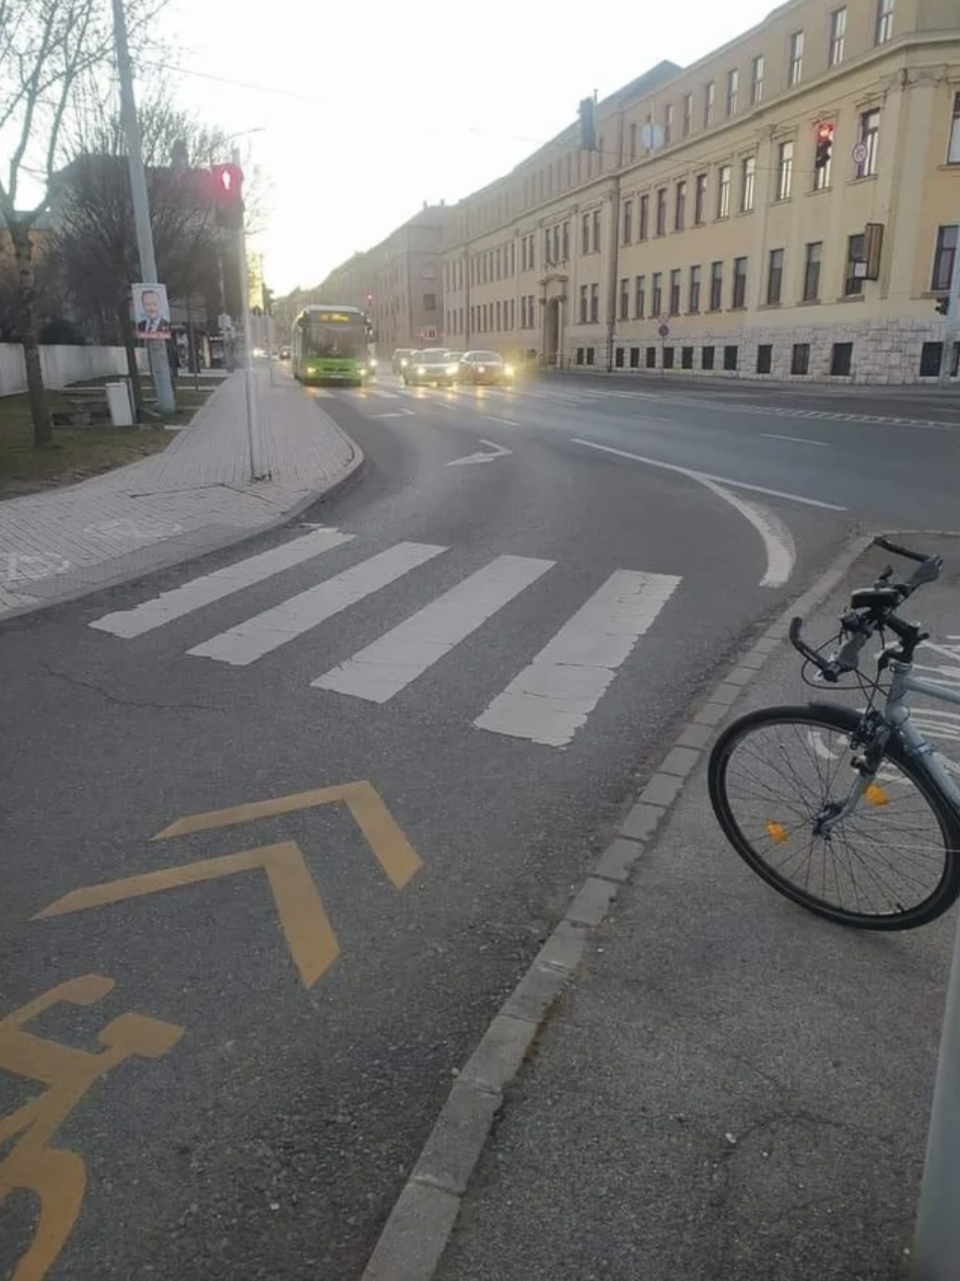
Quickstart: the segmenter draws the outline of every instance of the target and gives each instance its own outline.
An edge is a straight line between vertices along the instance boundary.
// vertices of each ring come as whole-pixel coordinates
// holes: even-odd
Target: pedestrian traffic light
[[[831,158],[835,127],[833,123],[822,123],[817,127],[816,144],[815,169],[820,170],[826,168]]]
[[[243,185],[243,173],[239,166],[234,164],[221,164],[212,166],[211,171],[213,197],[217,211],[217,220],[220,226],[235,230],[242,229],[244,207],[242,195]]]
[[[949,310],[949,296],[942,296],[937,299],[936,306],[937,313],[941,315],[947,315]]]
[[[580,149],[587,151],[594,151],[598,150],[597,143],[595,112],[595,103],[593,98],[588,97],[581,101],[579,108],[580,140]]]

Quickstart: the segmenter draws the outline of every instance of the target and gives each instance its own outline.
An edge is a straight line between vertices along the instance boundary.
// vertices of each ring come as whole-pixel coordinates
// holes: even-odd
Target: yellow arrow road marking
[[[158,840],[216,829],[338,802],[346,804],[387,876],[397,889],[402,889],[423,863],[369,781],[358,781],[199,814],[179,819],[151,839]]]
[[[322,976],[339,954],[339,945],[302,853],[296,842],[288,841],[247,851],[159,870],[72,891],[38,913],[33,919],[43,919],[73,913],[183,886],[205,882],[247,871],[260,869],[266,872],[276,905],[280,925],[304,986],[309,988]]]

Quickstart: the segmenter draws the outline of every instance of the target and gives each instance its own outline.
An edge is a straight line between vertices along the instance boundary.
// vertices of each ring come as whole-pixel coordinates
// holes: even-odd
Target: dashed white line
[[[511,426],[518,426],[522,425],[518,421],[503,417],[500,417],[492,415],[482,415],[487,420]]]
[[[828,442],[772,433],[759,433],[764,438],[778,440],[820,447],[830,447]]]

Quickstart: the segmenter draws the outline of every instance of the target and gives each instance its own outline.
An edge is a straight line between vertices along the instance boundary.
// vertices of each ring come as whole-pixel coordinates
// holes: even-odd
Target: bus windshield
[[[334,357],[357,359],[366,357],[368,339],[364,321],[359,317],[345,321],[315,315],[302,318],[301,325],[303,344],[303,355],[307,357]]]

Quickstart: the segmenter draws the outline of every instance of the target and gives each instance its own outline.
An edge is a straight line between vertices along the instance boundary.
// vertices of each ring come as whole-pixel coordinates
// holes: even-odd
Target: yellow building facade
[[[548,365],[764,378],[907,383],[938,375],[946,323],[937,308],[950,288],[960,220],[960,0],[790,0],[751,31],[686,70],[666,62],[594,107],[597,150],[582,150],[580,127],[570,128],[501,179],[450,209],[443,252],[444,340],[451,348],[488,347]]]

